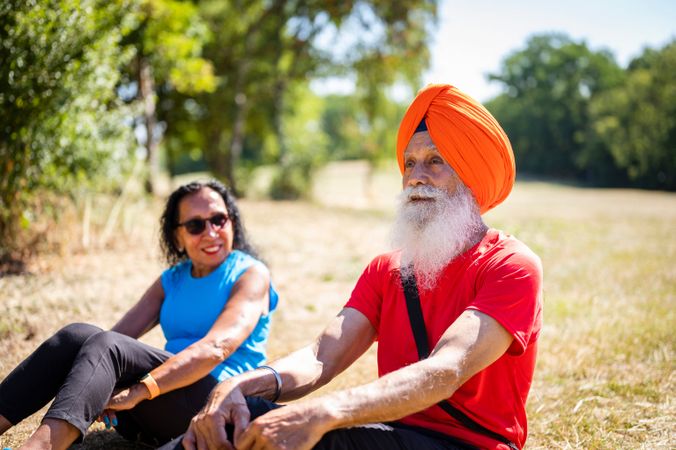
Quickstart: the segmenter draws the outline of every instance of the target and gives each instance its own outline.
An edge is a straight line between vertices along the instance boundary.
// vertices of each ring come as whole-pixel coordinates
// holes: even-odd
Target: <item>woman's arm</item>
[[[253,265],[238,280],[233,287],[228,302],[206,336],[170,358],[149,373],[157,384],[161,394],[192,384],[207,375],[219,364],[229,357],[253,331],[261,315],[268,312],[270,276],[266,269]],[[143,400],[150,398],[150,393],[144,384],[138,383],[113,395],[106,408],[113,411],[130,409]]]
[[[157,325],[160,311],[165,295],[160,278],[158,278],[147,290],[140,299],[112,328],[113,331],[135,338],[140,337]]]
[[[255,328],[261,316],[268,312],[270,279],[268,271],[259,266],[251,266],[238,280],[233,287],[228,302],[206,336],[170,358],[161,365],[149,372],[157,383],[162,394],[191,384],[207,375],[219,364],[225,360],[242,344]]]

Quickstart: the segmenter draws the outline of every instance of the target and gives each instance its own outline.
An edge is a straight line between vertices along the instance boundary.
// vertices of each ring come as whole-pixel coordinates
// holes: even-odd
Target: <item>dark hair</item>
[[[220,194],[223,199],[233,228],[233,249],[239,250],[257,258],[258,254],[248,240],[233,194],[221,183],[215,180],[204,182],[196,181],[180,186],[168,198],[160,220],[160,245],[164,258],[169,265],[174,265],[188,258],[185,250],[180,251],[176,242],[175,231],[179,221],[179,206],[182,199],[188,195],[198,192],[207,187]]]

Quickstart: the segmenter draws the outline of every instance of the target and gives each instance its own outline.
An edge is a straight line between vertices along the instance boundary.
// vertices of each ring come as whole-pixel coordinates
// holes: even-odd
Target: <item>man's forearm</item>
[[[326,409],[331,420],[330,429],[335,429],[369,423],[392,421],[423,410],[450,396],[464,382],[457,371],[452,370],[440,359],[431,358],[395,371],[367,384],[336,392],[314,399],[318,408]]]
[[[297,399],[302,397],[324,385],[348,367],[367,350],[375,339],[375,331],[366,317],[356,310],[348,308],[342,310],[313,343],[285,357],[275,361],[270,364],[280,375],[282,380],[281,400],[286,401]],[[274,388],[275,378],[270,376],[261,379],[262,375],[251,378],[250,372],[246,379],[242,378],[240,388],[243,394],[249,396],[255,395],[263,389]]]
[[[444,399],[448,398],[464,383],[475,374],[494,362],[507,350],[513,339],[511,335],[496,321],[488,315],[475,311],[465,311],[445,332],[428,358],[397,370],[365,385],[329,394],[318,399],[317,407],[324,409],[331,421],[331,429],[367,423],[396,420],[429,407]]]
[[[197,442],[200,441],[210,448],[219,448],[229,445],[227,440],[236,441],[246,435],[250,428],[250,417],[245,398],[247,396],[256,396],[271,400],[276,399],[279,389],[278,380],[274,373],[266,368],[258,368],[225,380],[217,385],[210,394],[204,407],[192,420],[189,429],[182,442],[186,448],[193,449],[198,447]],[[270,364],[282,379],[282,400],[288,400],[316,388],[322,378],[323,366],[317,359],[314,346],[309,346]],[[228,437],[225,433],[225,427],[227,423],[234,425],[234,435]],[[291,406],[275,410],[292,410]],[[275,412],[271,412],[261,417],[266,417]]]
[[[269,366],[275,369],[281,377],[282,383],[280,400],[287,401],[299,398],[320,387],[328,380],[324,381],[322,375],[322,364],[318,362],[311,347],[305,347],[283,358],[270,363]],[[236,387],[246,396],[257,396],[268,399],[272,399],[277,391],[277,380],[270,370],[262,369],[256,369],[236,376],[221,383],[214,391],[214,395],[218,395],[219,389],[223,394]]]

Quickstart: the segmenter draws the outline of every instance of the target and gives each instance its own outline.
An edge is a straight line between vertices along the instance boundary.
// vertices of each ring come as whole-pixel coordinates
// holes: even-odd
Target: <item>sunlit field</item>
[[[545,272],[545,324],[540,341],[538,366],[528,405],[530,430],[527,449],[578,448],[676,448],[676,408],[674,404],[676,324],[676,243],[671,235],[676,232],[676,194],[629,190],[586,189],[536,181],[519,181],[507,202],[485,215],[488,225],[508,231],[529,245],[542,259]],[[309,340],[344,305],[361,270],[375,254],[388,250],[388,232],[399,187],[398,172],[394,167],[380,169],[366,183],[368,172],[362,163],[333,164],[318,175],[313,201],[298,202],[240,201],[241,208],[249,233],[270,266],[282,300],[275,316],[269,350],[271,358],[279,357]],[[157,221],[161,205],[145,200],[126,205],[118,230],[107,246],[43,257],[29,265],[30,274],[0,278],[0,378],[4,376],[39,343],[68,322],[85,321],[109,328],[164,269],[157,252]],[[376,377],[374,349],[324,390],[355,385]],[[79,448],[136,448],[96,425]],[[39,422],[39,413],[0,437],[1,446],[17,447]],[[71,236],[76,250],[81,234],[76,220],[62,232]],[[161,334],[156,330],[143,340],[162,346]]]

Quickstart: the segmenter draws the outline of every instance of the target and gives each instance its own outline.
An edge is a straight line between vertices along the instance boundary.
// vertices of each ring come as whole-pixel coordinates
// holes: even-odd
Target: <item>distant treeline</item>
[[[510,137],[520,171],[540,175],[576,179],[594,185],[676,190],[676,39],[660,50],[646,49],[623,70],[608,51],[591,51],[584,42],[576,42],[562,34],[547,34],[532,37],[523,50],[515,51],[505,59],[499,72],[489,77],[504,85],[504,93],[486,104],[499,120]]]

